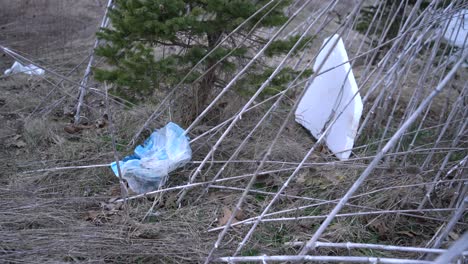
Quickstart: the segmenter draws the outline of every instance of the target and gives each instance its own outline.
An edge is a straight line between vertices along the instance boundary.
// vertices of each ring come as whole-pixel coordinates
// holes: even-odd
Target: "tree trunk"
[[[216,63],[216,59],[211,58],[207,58],[206,70],[208,70],[198,86],[195,89],[195,112],[193,118],[194,119],[207,107],[210,96],[215,84],[216,78],[216,72],[217,66],[213,67]],[[221,32],[216,32],[218,33],[208,34],[207,39],[208,37],[208,50],[210,51],[216,46],[219,39],[221,35]]]

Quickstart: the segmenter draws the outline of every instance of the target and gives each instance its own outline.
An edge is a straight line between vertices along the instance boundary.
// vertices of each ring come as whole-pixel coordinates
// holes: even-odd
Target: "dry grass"
[[[130,202],[126,210],[108,201],[117,196],[118,180],[108,168],[78,169],[50,172],[22,173],[22,171],[56,167],[106,163],[112,161],[112,150],[107,128],[85,130],[78,134],[69,135],[62,129],[70,120],[57,110],[53,117],[33,117],[16,131],[27,144],[21,147],[10,145],[3,151],[9,156],[6,163],[15,166],[3,168],[1,200],[1,237],[2,259],[8,262],[54,263],[59,262],[90,262],[145,263],[158,262],[181,263],[202,261],[212,245],[217,233],[206,232],[209,228],[217,227],[224,208],[229,208],[241,192],[232,190],[212,189],[204,199],[197,201],[201,189],[191,190],[183,207],[178,209],[175,203],[177,192],[169,192],[162,196],[150,216],[143,219],[153,203],[153,198]],[[367,243],[387,243],[410,246],[423,246],[440,224],[441,213],[428,213],[417,217],[389,214],[339,218],[322,237],[327,241],[353,241]],[[351,202],[360,211],[408,209],[424,195],[423,183],[431,178],[412,173],[411,168],[393,166],[379,169],[363,188],[362,193],[384,188],[390,189],[355,198]],[[326,200],[339,199],[359,174],[360,168],[315,166],[303,170],[302,174],[288,189],[285,194]],[[283,244],[293,241],[304,241],[319,223],[319,219],[262,224],[241,255],[278,254],[295,254],[297,249]],[[280,163],[267,165],[266,170],[276,170],[294,166],[282,162],[299,162],[312,143],[304,129],[292,122],[270,157]],[[118,129],[117,141],[121,155],[131,153],[126,147],[135,129],[144,122],[143,116],[149,116],[149,105],[128,110],[115,106],[113,110]],[[280,112],[253,135],[252,143],[239,156],[240,160],[258,159],[265,150],[267,144],[282,119]],[[223,144],[217,160],[227,159],[259,117],[254,111],[244,117],[243,125],[236,128]],[[260,177],[254,188],[259,191],[275,192],[290,173],[284,172]],[[256,216],[269,200],[270,195],[251,193],[242,211],[245,218]],[[238,234],[246,231],[248,226],[235,228],[217,254],[221,256],[231,251],[241,238]],[[310,205],[311,201],[285,197],[273,207],[276,211]],[[256,163],[241,163],[228,167],[226,176],[241,175],[255,171]],[[194,160],[200,160],[214,142],[214,139],[193,143]],[[320,216],[331,210],[331,203],[302,210],[300,216]],[[170,176],[169,186],[184,184],[193,165]],[[12,97],[16,104],[8,105],[8,109],[18,108],[17,116],[25,116],[31,109],[27,100],[23,107]],[[444,193],[438,193],[439,207],[445,207],[453,194],[448,187]],[[309,162],[323,162],[331,159],[328,152],[317,152]],[[26,84],[16,88],[18,98],[30,98],[31,94]],[[222,164],[213,164],[204,176],[208,181]],[[227,186],[246,186],[247,178],[231,182]],[[322,254],[337,254],[345,251],[332,249],[319,249]],[[209,126],[204,125],[194,130],[195,135],[206,131]],[[367,255],[374,252],[359,249],[354,255]],[[392,189],[394,185],[415,185],[415,187]],[[278,217],[294,217],[298,213],[293,211]],[[417,256],[409,253],[400,253],[400,257]],[[351,207],[343,213],[357,211]],[[379,252],[379,256],[390,256]],[[4,106],[3,113],[9,112]],[[153,128],[162,124],[154,123]]]
[[[107,167],[82,170],[77,169],[49,172],[21,173],[33,169],[106,163],[112,161],[112,148],[107,128],[85,130],[77,134],[68,134],[63,129],[71,120],[64,112],[66,105],[52,112],[52,116],[35,116],[20,123],[13,134],[22,136],[18,139],[7,136],[7,140],[25,140],[25,146],[7,145],[3,151],[7,156],[2,175],[1,212],[2,259],[8,262],[88,262],[147,263],[163,261],[173,263],[199,262],[205,257],[217,235],[206,230],[219,226],[218,220],[223,216],[223,208],[230,208],[241,192],[224,189],[213,189],[201,200],[197,200],[202,189],[191,190],[183,207],[178,209],[175,203],[177,192],[169,192],[162,196],[149,216],[145,217],[153,202],[153,198],[129,202],[126,209],[109,201],[117,196],[118,180]],[[352,241],[366,243],[388,243],[397,245],[420,246],[431,237],[440,225],[443,215],[436,213],[402,215],[388,214],[338,218],[323,237],[327,241]],[[362,192],[371,192],[377,189],[388,189],[355,198],[350,203],[363,208],[350,207],[342,212],[409,209],[425,195],[422,183],[431,181],[431,173],[416,173],[411,167],[383,166],[365,185]],[[330,201],[341,197],[360,173],[359,163],[348,163],[352,170],[344,166],[308,166],[284,194]],[[320,219],[262,224],[241,255],[277,254],[295,254],[297,249],[283,244],[293,241],[304,241],[320,223]],[[313,142],[304,129],[292,122],[270,157],[279,163],[268,164],[264,170],[277,170],[295,166],[284,162],[299,162]],[[20,121],[32,110],[30,101],[19,98],[36,98],[29,88],[32,84],[44,88],[33,90],[34,94],[45,95],[50,88],[42,81],[15,78],[7,78],[6,86],[15,84],[15,94],[9,94],[10,102],[2,107],[2,117]],[[119,153],[126,155],[132,151],[126,148],[136,128],[141,126],[153,107],[146,105],[128,110],[115,105],[112,113],[116,122]],[[239,156],[238,160],[256,160],[262,156],[270,139],[286,113],[280,110],[255,133],[249,145]],[[227,160],[245,135],[256,123],[264,108],[260,108],[243,116],[244,122],[232,132],[223,144],[216,160]],[[255,185],[254,190],[274,193],[287,177],[289,172],[279,172],[260,177]],[[244,218],[255,217],[269,201],[270,195],[251,193],[243,209]],[[235,228],[217,253],[222,256],[233,249],[249,225]],[[226,177],[252,173],[256,167],[256,162],[231,164],[226,171]],[[310,205],[312,201],[284,197],[271,210],[276,211]],[[214,138],[193,142],[194,160],[200,160],[215,142]],[[168,186],[184,185],[194,164],[171,175]],[[329,203],[301,210],[300,216],[319,216],[327,213],[333,206]],[[452,188],[447,188],[438,193],[438,207],[445,207],[453,195]],[[325,150],[312,156],[309,162],[324,162],[333,160]],[[206,173],[203,180],[209,180],[222,165],[214,163]],[[88,116],[97,118],[104,113],[102,106],[94,104],[94,111]],[[220,110],[206,117],[214,124],[220,119],[219,113],[230,115]],[[351,253],[361,256],[373,253],[386,257],[391,254],[362,250]],[[248,182],[246,178],[231,182],[225,186],[243,187]],[[206,124],[194,129],[192,138],[212,127]],[[319,249],[322,254],[339,254],[345,251],[332,249]],[[292,211],[278,217],[296,217],[298,212]],[[417,185],[409,188],[391,188],[400,185]],[[401,253],[400,257],[415,257],[415,254]],[[150,128],[160,127],[163,123],[153,123]],[[9,118],[12,111],[16,114]]]

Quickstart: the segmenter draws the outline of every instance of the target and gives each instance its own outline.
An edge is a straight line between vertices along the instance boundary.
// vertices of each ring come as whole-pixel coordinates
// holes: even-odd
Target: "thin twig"
[[[275,262],[301,262],[305,261],[310,262],[322,262],[330,263],[334,262],[345,263],[368,263],[375,264],[373,263],[392,264],[399,264],[403,263],[410,264],[431,264],[434,262],[421,260],[401,259],[391,258],[369,257],[343,256],[311,256],[307,255],[297,256],[294,255],[290,256],[284,255],[282,256],[255,256],[233,257],[224,257],[215,259],[216,262],[220,262],[235,263],[241,262],[245,263],[252,262],[268,263]]]
[[[87,85],[91,71],[92,66],[94,61],[94,57],[96,48],[99,46],[100,40],[96,39],[92,49],[88,64],[87,65],[84,75],[80,83],[79,96],[75,114],[74,121],[75,125],[79,124],[81,116],[80,117],[81,111],[81,107],[82,105],[87,91],[86,90]],[[113,4],[113,0],[108,0],[108,2],[106,8],[100,27],[105,29],[108,25],[109,20],[108,17],[108,13],[110,9],[111,9]],[[106,99],[107,97],[107,89],[106,91]]]
[[[459,239],[444,253],[437,258],[433,263],[436,264],[445,264],[449,263],[458,257],[462,255],[464,250],[468,249],[468,232],[465,232],[460,239]]]
[[[356,243],[351,242],[341,243],[320,242],[316,242],[316,247],[319,248],[321,247],[334,248],[357,249],[372,249],[390,251],[412,252],[423,253],[432,253],[441,254],[446,252],[446,249],[430,248],[413,247],[399,246],[388,245],[378,244]],[[287,246],[302,246],[306,243],[302,242],[288,242],[284,244]],[[463,255],[468,255],[468,251],[464,252],[463,251]]]

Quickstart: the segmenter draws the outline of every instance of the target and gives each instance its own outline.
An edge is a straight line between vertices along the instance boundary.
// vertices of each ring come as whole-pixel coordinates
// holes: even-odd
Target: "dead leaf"
[[[408,231],[399,231],[395,233],[402,235],[405,235],[409,237],[413,238],[416,236],[412,233],[414,232]]]
[[[276,185],[275,180],[273,175],[269,174],[265,174],[263,175],[258,175],[256,179],[256,183],[264,184],[266,186],[274,186]]]
[[[386,238],[389,233],[389,229],[385,222],[382,220],[374,220],[370,226],[378,233],[380,238]]]
[[[101,120],[97,120],[95,124],[96,128],[103,128],[107,126],[107,121],[103,119],[99,119]]]
[[[210,190],[208,194],[208,201],[212,202],[225,204],[229,202],[231,202],[230,196],[225,193],[221,192],[215,191]]]
[[[22,136],[18,134],[14,136],[14,137],[10,139],[8,143],[9,145],[10,146],[18,148],[23,148],[27,146],[26,142],[20,138],[22,138]]]
[[[157,228],[147,228],[140,230],[135,233],[134,236],[145,239],[156,239],[161,236],[161,233],[159,229]]]
[[[316,170],[312,168],[310,168],[302,170],[296,179],[296,183],[300,184],[302,186],[311,186],[315,184],[316,182],[317,176],[317,172]]]
[[[98,217],[100,213],[99,211],[87,211],[84,216],[84,220],[87,221],[95,221]]]
[[[286,194],[290,196],[297,196],[301,193],[302,189],[300,186],[294,186],[290,187],[287,191]]]
[[[223,215],[222,217],[218,219],[218,222],[219,226],[223,226],[226,225],[232,215],[232,211],[227,207],[223,207]],[[232,224],[239,222],[235,217],[232,222]]]
[[[110,203],[101,202],[100,204],[101,208],[102,208],[107,211],[114,212],[122,209],[123,205],[123,203],[121,202],[108,202]]]
[[[409,166],[405,168],[406,173],[411,174],[417,174],[421,173],[421,168],[418,166]]]
[[[175,208],[177,207],[177,203],[178,197],[177,193],[170,193],[172,194],[167,194],[166,197],[164,204],[164,207],[169,208]]]
[[[121,192],[121,188],[119,183],[118,185],[112,186],[109,191],[111,196],[115,197],[116,196],[120,196]]]
[[[68,125],[67,125],[64,127],[64,131],[70,134],[74,134],[80,132],[81,130],[81,129],[72,124]]]
[[[459,235],[453,232],[450,232],[449,235],[449,237],[455,241],[459,239]]]
[[[129,187],[127,182],[126,182],[124,178],[124,184],[126,185],[122,186],[120,183],[111,187],[107,193],[111,196],[115,197],[119,197],[119,199],[125,197],[125,195],[132,196],[130,195],[135,195],[138,193],[133,192]]]
[[[239,220],[243,220],[246,219],[246,216],[243,210],[241,209],[239,210],[237,210],[236,214],[235,219]]]
[[[306,178],[308,175],[309,174],[305,171],[304,171],[302,172],[298,175],[298,176],[296,180],[297,183],[302,184],[306,182]]]
[[[19,140],[14,143],[14,144],[17,148],[21,148],[26,147],[27,143],[22,140]]]
[[[321,172],[321,176],[322,176],[335,185],[338,185],[346,178],[340,171],[336,170],[329,170]]]
[[[317,151],[321,153],[326,151],[323,150],[325,149],[324,148],[323,144],[319,144],[321,145],[317,146]]]

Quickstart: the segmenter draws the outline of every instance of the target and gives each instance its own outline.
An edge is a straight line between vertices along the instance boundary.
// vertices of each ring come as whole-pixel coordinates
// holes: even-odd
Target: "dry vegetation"
[[[180,189],[151,197],[132,200],[125,204],[115,202],[120,193],[118,180],[106,165],[113,160],[113,151],[108,126],[94,127],[95,123],[103,120],[106,109],[102,97],[91,93],[86,103],[88,128],[71,134],[63,129],[72,122],[77,90],[76,85],[48,74],[45,78],[17,75],[0,78],[0,159],[0,263],[66,263],[70,262],[163,263],[203,262],[219,234],[208,230],[224,225],[232,209],[278,129],[294,99],[294,94],[255,132],[234,163],[227,167],[223,177],[247,176],[219,183],[204,194],[204,188],[191,188],[181,208],[176,203]],[[325,242],[354,242],[423,247],[444,226],[453,210],[439,211],[433,208],[452,208],[465,176],[462,169],[441,179],[426,211],[415,210],[447,153],[456,131],[449,131],[441,141],[428,168],[419,169],[440,131],[440,117],[444,107],[453,104],[459,94],[449,90],[434,103],[424,126],[430,128],[416,138],[415,148],[405,156],[406,163],[390,156],[385,159],[340,213],[374,212],[357,216],[338,216],[320,239]],[[381,140],[371,125],[361,138],[353,161],[336,162],[333,155],[325,149],[316,150],[270,212],[290,209],[288,213],[276,215],[291,220],[264,223],[260,225],[240,255],[296,255],[300,248],[286,243],[306,241],[369,163]],[[19,1],[15,4],[8,0],[0,0],[0,42],[22,52],[53,70],[66,75],[86,57],[93,42],[93,37],[106,1]],[[262,171],[269,171],[260,175],[235,221],[241,221],[258,215],[315,142],[302,127],[291,120]],[[141,127],[158,102],[157,96],[151,104],[126,106],[117,101],[112,104],[112,114],[117,130],[117,149],[122,156],[131,153],[132,147],[128,146],[137,128]],[[262,105],[246,114],[226,139],[198,182],[209,181],[223,164],[215,162],[227,160],[270,106]],[[231,93],[189,135],[193,139],[235,114],[246,100]],[[192,163],[172,174],[168,183],[168,187],[183,185],[219,137],[220,130],[192,143],[194,154]],[[419,253],[356,249],[318,248],[316,255],[342,255],[417,258]],[[227,235],[215,256],[230,256],[251,225],[236,225]],[[467,135],[465,130],[444,171],[444,175],[467,155]],[[170,117],[183,123],[183,113],[170,110],[144,131],[141,140],[154,128],[162,127]],[[466,214],[450,233],[442,247],[447,247],[467,229]],[[413,127],[407,134],[400,151],[407,151],[415,133]],[[451,85],[455,87],[466,86],[466,68]],[[402,116],[410,95],[404,95],[395,117]],[[4,70],[13,60],[4,55],[0,59],[0,70]],[[466,102],[453,120],[461,122],[466,115]],[[83,65],[68,78],[79,83]],[[410,76],[405,87],[409,89],[418,80]],[[52,168],[97,165],[90,168],[56,169]],[[357,65],[357,78],[366,65]],[[374,213],[380,210],[394,211],[387,213]],[[352,45],[351,52],[355,52],[358,46]],[[369,111],[370,102],[364,111]]]

